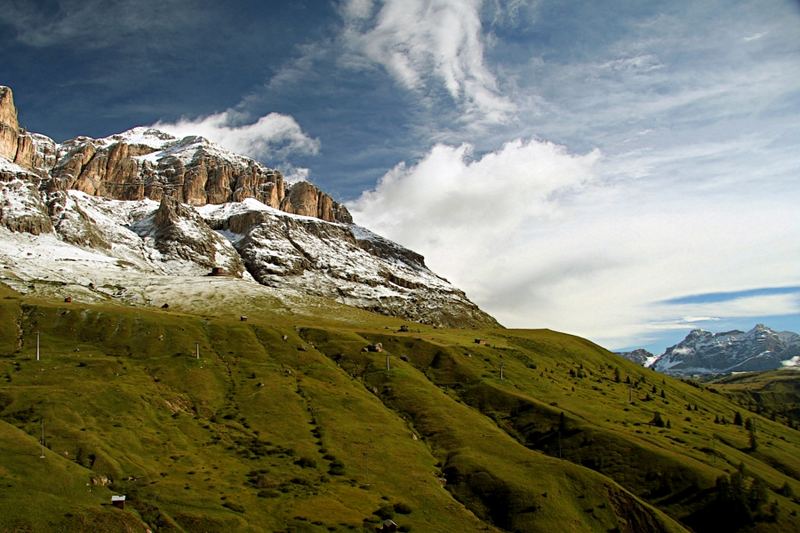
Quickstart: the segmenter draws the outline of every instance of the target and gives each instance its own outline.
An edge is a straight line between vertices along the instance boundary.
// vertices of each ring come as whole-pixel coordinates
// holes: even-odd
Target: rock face
[[[55,142],[48,137],[42,135],[29,133],[19,126],[16,107],[14,103],[12,90],[8,87],[0,86],[0,157],[43,176],[55,164],[57,147]]]
[[[272,207],[333,222],[352,222],[349,212],[329,196],[310,183],[300,182],[287,186],[281,172],[267,168],[253,160],[225,150],[201,137],[191,136],[178,139],[158,130],[141,128],[134,129],[103,139],[80,137],[61,144],[58,161],[52,171],[55,190],[75,189],[89,194],[124,200],[159,199],[167,194],[182,202],[197,206],[241,201],[247,198],[253,198]]]
[[[617,354],[631,361],[644,366],[647,362],[655,357],[652,353],[644,349],[637,349],[632,351],[626,352],[617,352]]]
[[[17,112],[13,100],[13,95],[11,89],[7,87],[0,86],[0,156],[4,157],[12,162],[15,160],[17,147],[18,127]]]
[[[51,139],[43,135],[29,133],[20,127],[11,89],[0,85],[0,156],[48,180],[47,189],[50,193],[69,190],[77,190],[93,195],[122,200],[161,199],[166,193],[181,202],[197,206],[241,201],[247,198],[254,198],[269,206],[289,212],[333,222],[351,223],[352,219],[347,209],[308,181],[287,185],[281,173],[246,157],[225,150],[202,137],[190,136],[179,139],[158,130],[139,127],[102,139],[78,137],[58,145]]]
[[[173,197],[164,195],[161,199],[159,208],[130,227],[145,240],[147,245],[154,247],[166,257],[183,259],[201,266],[209,270],[216,267],[222,269],[232,276],[241,277],[244,269],[240,256],[228,241],[209,227],[194,209],[177,201]]]
[[[284,294],[318,296],[360,308],[430,324],[459,327],[496,326],[496,321],[468,300],[464,293],[430,271],[421,256],[353,224],[348,210],[309,182],[286,183],[281,173],[244,156],[231,153],[201,137],[190,136],[179,139],[158,130],[137,128],[99,140],[81,136],[58,145],[45,136],[27,133],[19,126],[10,89],[0,87],[0,194],[0,260],[18,270],[15,279],[30,278],[35,270],[42,276],[56,275],[60,283],[85,285],[86,275],[118,280],[152,276],[199,276],[214,271],[260,283]],[[14,238],[9,231],[31,235],[19,241],[32,252],[20,256],[11,242]],[[64,267],[63,261],[89,262],[94,266],[82,271]],[[128,291],[114,282],[114,295]]]
[[[209,225],[227,236],[241,256],[250,274],[262,284],[278,288],[289,287],[316,295],[335,299],[343,303],[380,313],[432,324],[457,327],[496,326],[496,322],[468,300],[464,293],[433,273],[425,266],[423,257],[365,229],[351,224],[333,224],[308,217],[287,215],[251,199],[244,202],[200,208],[200,212]]]
[[[747,333],[737,330],[719,333],[714,333],[698,329],[691,331],[683,341],[669,348],[653,362],[650,368],[666,373],[680,375],[728,373],[738,371],[759,371],[781,368],[783,362],[800,355],[800,335],[790,332],[777,332],[759,323]]]

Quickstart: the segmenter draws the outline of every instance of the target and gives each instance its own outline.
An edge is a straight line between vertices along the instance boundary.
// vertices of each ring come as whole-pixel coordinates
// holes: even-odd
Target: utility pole
[[[562,454],[561,435],[561,430],[559,427],[558,432],[558,457],[561,458],[562,458]]]
[[[715,466],[716,462],[716,458],[715,441],[715,436],[713,433],[711,437],[712,451],[712,462]]]
[[[501,362],[500,365],[500,379],[501,381],[504,380],[504,362]]]
[[[39,361],[40,359],[40,335],[39,331],[37,331],[36,338],[36,360]]]
[[[200,360],[200,356],[199,343],[196,342],[195,344],[196,346],[196,359]]]

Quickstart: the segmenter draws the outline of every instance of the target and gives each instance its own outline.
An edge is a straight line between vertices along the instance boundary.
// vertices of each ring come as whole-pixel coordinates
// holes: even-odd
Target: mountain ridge
[[[297,293],[334,299],[344,304],[425,323],[458,327],[498,324],[470,301],[463,292],[428,269],[422,256],[354,224],[348,210],[310,182],[287,183],[282,174],[250,158],[230,152],[199,136],[178,138],[155,129],[139,127],[101,139],[78,137],[58,144],[44,135],[31,134],[19,126],[12,90],[3,86],[0,90],[0,119],[3,125],[0,146],[0,226],[5,228],[6,246],[0,246],[0,260],[6,267],[0,276],[22,292],[41,284],[55,291],[44,270],[57,270],[69,287],[82,286],[82,292],[93,298],[96,286],[105,284],[129,286],[142,291],[149,275],[198,276],[212,271],[277,289],[288,298]],[[78,275],[57,266],[59,261],[85,262],[87,269]],[[14,254],[18,245],[29,248],[28,257]],[[88,272],[95,288],[85,292]],[[41,265],[27,259],[33,257],[51,264]],[[54,235],[58,243],[37,236]],[[66,287],[60,295],[68,296]]]
[[[677,375],[710,374],[723,374],[742,371],[757,371],[772,370],[794,365],[793,358],[800,356],[800,334],[788,331],[776,331],[762,324],[757,324],[748,331],[732,330],[716,333],[701,329],[691,330],[683,340],[676,344],[667,348],[662,354],[637,362],[657,371]],[[619,354],[626,356],[643,350]]]

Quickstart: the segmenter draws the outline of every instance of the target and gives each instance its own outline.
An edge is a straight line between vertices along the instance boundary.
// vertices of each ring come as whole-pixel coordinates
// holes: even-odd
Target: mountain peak
[[[429,270],[419,254],[353,226],[349,210],[310,182],[286,183],[281,172],[229,151],[201,136],[177,137],[154,128],[137,127],[103,138],[77,137],[59,145],[47,137],[26,132],[18,126],[10,90],[0,92],[3,150],[0,154],[0,245],[0,263],[8,266],[3,280],[24,293],[57,271],[66,296],[79,289],[88,300],[109,298],[103,287],[119,287],[112,297],[129,303],[146,304],[165,297],[163,293],[145,296],[154,284],[153,277],[166,277],[169,286],[179,277],[190,286],[205,285],[198,277],[210,274],[226,277],[216,283],[249,294],[254,292],[284,299],[288,306],[310,297],[431,324],[459,327],[498,326],[496,321],[473,304],[464,293]],[[22,248],[30,252],[23,256],[5,251]],[[69,269],[55,262],[69,257]]]
[[[747,332],[736,330],[714,333],[698,329],[693,330],[679,343],[670,347],[654,361],[651,367],[662,372],[681,375],[724,373],[735,371],[751,371],[781,368],[781,362],[800,354],[800,335],[791,332],[777,333],[764,324],[758,324]]]

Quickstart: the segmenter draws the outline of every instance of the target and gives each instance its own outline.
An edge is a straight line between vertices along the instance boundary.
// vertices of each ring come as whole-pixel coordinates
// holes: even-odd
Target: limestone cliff
[[[0,156],[22,167],[33,171],[41,176],[45,176],[55,162],[57,150],[57,144],[51,139],[43,135],[29,133],[19,126],[17,113],[11,89],[0,85]]]
[[[97,139],[81,136],[59,144],[44,135],[29,133],[20,127],[11,89],[0,85],[0,156],[48,180],[45,186],[48,193],[78,190],[92,195],[121,200],[161,199],[166,194],[181,202],[197,206],[242,201],[247,198],[253,198],[271,207],[332,222],[350,223],[352,219],[347,209],[311,183],[300,182],[287,186],[280,171],[266,167],[255,160],[230,152],[200,136],[188,136],[180,139],[158,130],[140,127],[105,138]]]
[[[428,269],[422,256],[353,224],[348,210],[309,182],[287,183],[282,174],[251,159],[226,150],[199,136],[178,138],[155,129],[137,128],[105,138],[76,137],[59,145],[44,136],[26,132],[19,125],[10,89],[0,87],[0,266],[0,282],[11,284],[18,290],[77,291],[87,298],[112,298],[135,303],[154,304],[149,292],[155,276],[163,284],[206,289],[201,277],[214,271],[216,284],[229,282],[238,290],[252,291],[251,284],[291,305],[298,300],[313,305],[319,298],[428,324],[462,327],[497,326],[496,321],[471,302],[464,293]],[[186,298],[201,298],[187,287]]]

